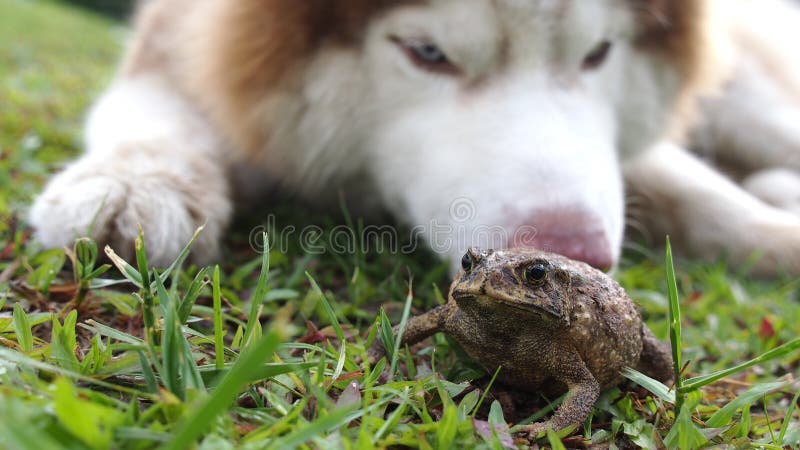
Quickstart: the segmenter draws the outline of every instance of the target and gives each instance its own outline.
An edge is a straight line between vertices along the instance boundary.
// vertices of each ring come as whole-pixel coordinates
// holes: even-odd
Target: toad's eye
[[[467,273],[471,272],[471,271],[474,267],[474,260],[471,253],[467,252],[463,257],[461,263],[462,269]]]
[[[402,48],[407,57],[418,67],[431,72],[452,75],[458,74],[458,68],[453,64],[445,53],[436,45],[432,43],[420,40],[406,40],[398,38],[392,38],[392,41]]]
[[[584,59],[582,65],[582,69],[586,71],[596,69],[603,65],[607,58],[612,47],[612,43],[608,40],[604,40],[597,45]]]
[[[524,276],[526,281],[537,286],[543,284],[546,279],[548,274],[547,269],[544,264],[538,263],[534,263],[527,267],[524,272]]]

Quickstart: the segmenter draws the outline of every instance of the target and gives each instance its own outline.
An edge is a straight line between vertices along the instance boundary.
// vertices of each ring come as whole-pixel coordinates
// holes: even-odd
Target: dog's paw
[[[34,228],[37,239],[49,248],[71,246],[77,237],[89,236],[100,243],[111,245],[118,254],[130,261],[134,252],[134,243],[140,225],[144,231],[148,260],[154,265],[163,267],[170,264],[192,237],[197,227],[207,222],[206,228],[192,247],[191,260],[201,263],[217,257],[220,234],[227,222],[230,206],[224,193],[215,194],[179,178],[162,173],[142,174],[119,167],[106,167],[80,160],[53,178],[31,208],[29,219]]]

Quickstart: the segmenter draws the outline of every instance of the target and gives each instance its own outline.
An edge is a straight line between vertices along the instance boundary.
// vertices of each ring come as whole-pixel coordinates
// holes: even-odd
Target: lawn
[[[226,254],[219,267],[151,268],[146,263],[146,235],[137,261],[116,261],[113,267],[102,266],[104,250],[85,240],[70,249],[43,251],[32,241],[24,220],[26,209],[48,176],[80,152],[81,122],[89,103],[111,79],[128,31],[123,24],[65,4],[30,0],[0,0],[0,449],[296,448],[524,448],[530,442],[510,432],[507,425],[546,416],[559,399],[523,398],[496,385],[449,339],[441,335],[412,348],[395,348],[390,359],[371,367],[359,362],[373,339],[393,340],[389,326],[442,302],[449,278],[445,266],[424,250],[409,255],[358,248],[346,255],[332,250],[307,255],[292,238],[284,248],[260,253],[258,230],[319,225],[323,243],[337,224],[360,230],[365,224],[339,204],[340,214],[322,213],[287,200],[265,207],[262,215],[241,217],[225,241]],[[797,409],[800,350],[788,348],[800,335],[800,303],[797,280],[759,281],[749,277],[747,267],[729,267],[722,261],[706,265],[679,259],[674,263],[682,334],[673,344],[682,353],[681,388],[676,392],[641,379],[603,393],[590,420],[579,430],[540,438],[535,446],[558,448],[698,448],[727,445],[738,448],[800,448],[800,414]],[[674,313],[663,249],[632,245],[615,276],[637,302],[654,333],[665,339],[678,331],[668,323]],[[763,363],[744,368],[737,366],[766,353]],[[711,380],[697,377],[737,368]]]

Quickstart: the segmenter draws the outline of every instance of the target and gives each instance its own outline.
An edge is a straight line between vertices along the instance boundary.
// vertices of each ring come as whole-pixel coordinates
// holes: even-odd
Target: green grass
[[[145,235],[134,262],[111,258],[115,267],[102,266],[102,250],[83,240],[74,249],[42,252],[29,238],[23,218],[28,204],[51,172],[79,151],[81,123],[86,107],[110,79],[125,36],[124,26],[77,9],[42,1],[0,0],[0,199],[0,449],[298,448],[508,448],[525,443],[509,433],[508,426],[547,415],[554,405],[543,399],[519,399],[513,411],[497,400],[509,397],[472,363],[452,341],[441,335],[413,349],[399,348],[389,326],[440,303],[448,283],[446,268],[426,252],[398,255],[358,252],[352,255],[307,255],[294,243],[287,252],[256,253],[248,243],[249,231],[261,218],[243,218],[226,239],[226,254],[218,268],[199,268],[178,264],[164,271],[147,266]],[[640,385],[603,393],[590,422],[567,437],[550,434],[539,441],[540,447],[569,448],[602,445],[687,448],[727,445],[743,448],[800,448],[800,418],[797,410],[799,353],[794,347],[800,334],[798,280],[756,281],[740,268],[675,260],[674,274],[658,249],[651,255],[630,251],[616,277],[638,303],[656,335],[669,339],[680,356],[678,391],[629,373]],[[289,202],[272,206],[278,226],[316,223],[327,229],[344,222],[359,226],[360,221],[304,209]],[[368,343],[383,338],[392,358],[371,368],[360,363]]]

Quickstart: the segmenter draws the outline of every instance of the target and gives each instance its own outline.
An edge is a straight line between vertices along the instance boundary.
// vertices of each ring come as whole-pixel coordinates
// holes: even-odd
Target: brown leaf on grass
[[[8,260],[13,257],[16,246],[16,242],[12,240],[0,251],[0,260]],[[29,241],[32,234],[32,230],[26,230],[22,233],[21,242],[19,242],[23,245]],[[12,222],[11,227],[12,229],[16,228]],[[15,218],[13,222],[16,222]],[[11,234],[13,235],[13,231]]]
[[[56,294],[70,297],[70,298],[74,296],[77,291],[79,287],[77,283],[68,283],[70,284],[58,285],[51,285],[49,288],[49,294]]]
[[[255,431],[260,428],[260,426],[252,423],[237,423],[236,426],[236,430],[240,435],[244,436],[249,434]]]
[[[692,304],[697,302],[704,296],[703,292],[699,291],[693,291],[688,297],[686,300],[687,305],[688,304]]]
[[[772,322],[769,318],[765,317],[761,320],[759,331],[759,337],[764,340],[772,338],[775,336],[775,331],[774,326]]]
[[[327,336],[321,332],[319,330],[312,321],[306,321],[307,333],[296,341],[300,343],[313,344],[323,342],[327,339]]]
[[[363,372],[359,371],[354,371],[356,372],[351,372],[342,374],[337,380],[338,381],[344,381],[356,379],[363,377]]]

